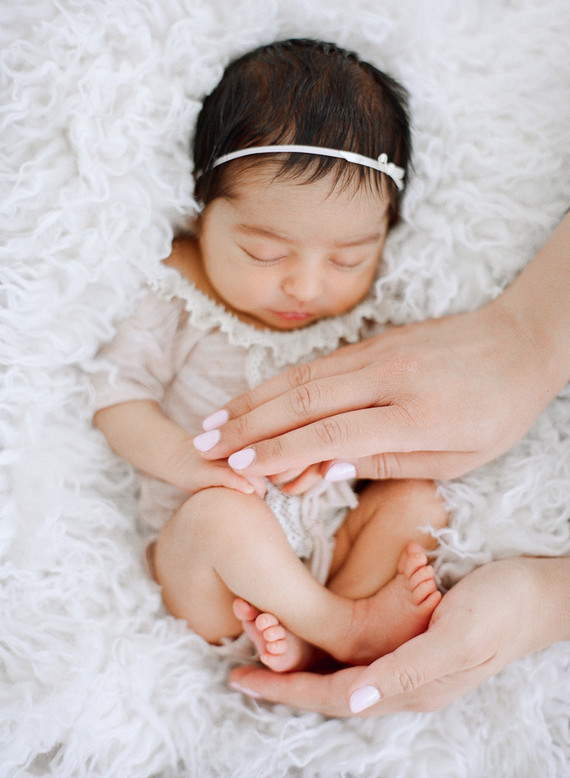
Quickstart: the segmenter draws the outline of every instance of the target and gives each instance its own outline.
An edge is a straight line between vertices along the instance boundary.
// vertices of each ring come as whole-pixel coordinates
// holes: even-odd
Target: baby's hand
[[[280,487],[283,492],[292,495],[299,495],[309,490],[321,477],[321,465],[316,464],[303,469],[294,469],[277,475],[269,476],[269,480],[276,485]]]
[[[175,485],[191,493],[215,486],[221,486],[234,489],[246,494],[256,493],[263,497],[265,490],[265,479],[258,476],[252,476],[250,480],[231,469],[225,460],[208,461],[203,459],[189,442],[176,452],[169,464],[169,469],[171,476],[168,480]]]

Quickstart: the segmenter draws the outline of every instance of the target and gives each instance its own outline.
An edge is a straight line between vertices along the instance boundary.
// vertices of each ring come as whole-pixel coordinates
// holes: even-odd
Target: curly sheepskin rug
[[[216,84],[227,61],[259,44],[291,36],[334,40],[395,75],[410,91],[414,130],[414,176],[405,202],[404,221],[388,240],[385,275],[378,287],[389,322],[397,324],[476,308],[502,292],[548,238],[570,203],[570,5],[567,0],[321,0],[3,0],[0,6],[1,355],[0,414],[1,507],[0,540],[0,776],[78,778],[336,778],[561,778],[570,774],[570,674],[567,642],[516,662],[464,698],[437,713],[401,713],[372,720],[337,720],[247,700],[227,687],[226,678],[236,659],[216,652],[163,609],[159,591],[145,573],[136,521],[137,475],[111,452],[101,433],[92,427],[89,373],[94,356],[145,282],[152,282],[177,230],[194,209],[188,142],[203,96]],[[570,553],[570,391],[564,390],[518,445],[494,463],[441,487],[452,516],[437,559],[437,574],[449,585],[483,562],[519,554],[556,556]]]

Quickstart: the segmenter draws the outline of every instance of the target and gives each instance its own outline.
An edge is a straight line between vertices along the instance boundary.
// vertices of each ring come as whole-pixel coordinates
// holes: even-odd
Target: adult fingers
[[[297,710],[315,711],[330,717],[379,716],[404,711],[417,711],[426,712],[440,709],[477,686],[486,676],[470,678],[457,683],[457,675],[441,676],[423,686],[412,689],[404,681],[403,686],[408,690],[386,695],[377,701],[376,688],[370,684],[360,687],[363,675],[369,668],[351,667],[326,675],[308,672],[296,672],[280,674],[258,666],[247,665],[234,669],[229,676],[229,685],[235,690],[253,699],[282,704]],[[360,689],[365,689],[358,697],[351,696]],[[362,707],[363,699],[369,703],[367,707]]]
[[[368,408],[379,403],[384,404],[374,380],[363,370],[358,370],[347,375],[327,377],[301,385],[264,403],[245,414],[231,419],[221,427],[199,435],[194,442],[205,459],[219,459],[225,457],[246,445],[270,439],[321,420],[326,424],[329,417],[355,410]],[[312,460],[310,464],[330,458],[330,452],[318,460]],[[288,463],[280,471],[290,469]],[[385,404],[390,404],[388,395]]]
[[[367,347],[370,341],[364,341],[359,343],[343,347],[331,354],[289,369],[277,376],[268,380],[246,393],[232,400],[225,406],[224,410],[227,414],[227,418],[234,419],[250,412],[262,405],[271,401],[297,388],[328,377],[345,375],[370,363],[370,358]]]
[[[375,480],[411,478],[424,479],[449,479],[458,477],[471,470],[481,462],[477,452],[449,451],[421,451],[408,453],[388,452],[352,460],[334,461],[321,471],[322,476],[330,481],[344,480],[354,474],[358,477]]]
[[[355,667],[348,668],[329,675],[323,675],[307,672],[277,673],[255,666],[248,665],[235,668],[229,676],[229,683],[232,688],[254,699],[262,699],[266,701],[284,704],[298,710],[317,711],[325,715],[339,717],[352,715],[348,705],[346,691],[362,669]]]
[[[425,434],[412,421],[408,413],[398,405],[354,411],[326,418],[271,439],[254,444],[231,455],[228,460],[231,467],[246,475],[253,474],[268,475],[283,472],[294,467],[305,467],[331,458],[331,453],[340,461],[358,460],[364,457],[371,457],[379,452],[407,452],[421,450],[425,447]]]

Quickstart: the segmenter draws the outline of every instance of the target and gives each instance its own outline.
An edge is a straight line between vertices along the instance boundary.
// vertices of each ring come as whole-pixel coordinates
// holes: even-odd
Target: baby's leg
[[[217,643],[222,637],[240,634],[244,627],[232,612],[232,602],[236,594],[263,610],[277,614],[284,625],[294,633],[327,647],[335,643],[352,622],[353,603],[329,591],[318,583],[294,553],[274,515],[257,495],[247,495],[225,488],[212,488],[193,495],[172,518],[160,534],[155,547],[154,566],[157,580],[163,588],[163,599],[168,608],[175,616],[186,619],[192,628],[210,642]]]
[[[349,513],[345,522],[337,534],[334,556],[328,585],[331,590],[344,597],[359,600],[350,641],[336,648],[335,655],[348,661],[363,661],[388,652],[425,629],[440,598],[436,588],[433,570],[427,566],[427,559],[417,542],[427,549],[435,547],[434,539],[421,527],[443,527],[447,522],[447,515],[442,503],[436,496],[434,484],[427,481],[395,481],[371,483],[361,494],[359,506]],[[305,663],[311,655],[307,650],[301,651],[299,638],[285,630],[272,613],[262,613],[239,599],[234,605],[234,611],[263,652],[261,659],[274,670],[291,669],[287,664],[288,657],[303,656]]]
[[[363,489],[359,496],[359,505],[348,514],[335,539],[335,548],[327,587],[338,594],[355,599],[370,597],[396,576],[400,558],[410,542],[414,541],[427,551],[436,549],[437,543],[426,528],[438,529],[447,525],[448,515],[432,481],[424,480],[373,481]]]

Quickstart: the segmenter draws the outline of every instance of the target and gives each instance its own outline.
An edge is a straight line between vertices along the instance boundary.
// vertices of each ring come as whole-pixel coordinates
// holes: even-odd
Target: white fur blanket
[[[321,0],[3,0],[0,6],[1,335],[0,436],[1,443],[0,602],[0,777],[38,776],[119,778],[230,777],[505,778],[563,778],[570,770],[570,683],[568,643],[520,660],[448,709],[432,714],[398,714],[375,720],[333,720],[245,700],[224,683],[232,661],[217,654],[162,609],[158,588],[146,578],[134,521],[136,476],[111,453],[100,433],[92,428],[88,374],[91,359],[146,279],[152,279],[177,227],[193,208],[188,141],[202,96],[215,85],[227,60],[263,42],[290,36],[320,37],[354,49],[401,80],[409,88],[414,122],[415,173],[404,207],[405,222],[389,239],[382,292],[387,320],[400,323],[478,307],[501,291],[547,239],[570,202],[570,6],[567,0]],[[451,581],[490,559],[518,554],[557,555],[570,553],[570,391],[555,400],[520,444],[498,461],[443,487],[453,517],[438,559],[438,573]]]

